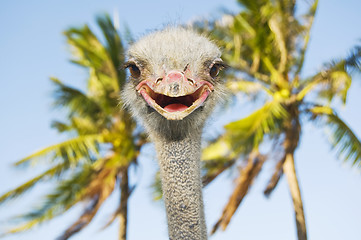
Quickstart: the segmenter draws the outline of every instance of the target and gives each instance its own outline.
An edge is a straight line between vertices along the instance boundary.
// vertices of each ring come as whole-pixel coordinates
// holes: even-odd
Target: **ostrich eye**
[[[220,65],[219,64],[215,64],[210,68],[210,72],[209,73],[212,78],[214,78],[218,76],[220,68]]]
[[[132,77],[136,78],[140,77],[141,71],[140,73],[140,69],[134,64],[129,64],[127,67],[129,70]]]

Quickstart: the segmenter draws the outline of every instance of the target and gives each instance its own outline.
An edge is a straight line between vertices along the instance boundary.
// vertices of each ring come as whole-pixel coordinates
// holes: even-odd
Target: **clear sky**
[[[94,28],[96,14],[119,12],[120,25],[127,24],[137,38],[150,30],[161,27],[168,23],[183,23],[199,17],[218,17],[222,8],[237,12],[238,8],[234,0],[194,1],[186,0],[168,1],[164,0],[144,1],[103,0],[51,1],[2,0],[0,4],[0,147],[0,195],[20,184],[41,171],[41,169],[31,170],[13,169],[11,163],[45,146],[64,140],[64,136],[60,136],[50,128],[51,120],[62,116],[51,108],[51,85],[48,76],[55,76],[73,85],[81,86],[87,77],[86,72],[68,62],[70,55],[62,32],[70,26],[80,26],[87,22]],[[303,196],[309,239],[348,240],[361,240],[361,179],[359,170],[350,169],[349,165],[338,161],[328,145],[324,132],[309,124],[303,130],[301,146],[297,149],[296,162]],[[218,233],[210,239],[216,240],[233,239],[262,240],[290,240],[297,238],[291,201],[284,178],[270,198],[266,199],[262,193],[273,167],[270,163],[261,173],[247,197],[231,222],[227,231]],[[344,56],[353,45],[360,43],[361,33],[361,0],[342,1],[334,0],[320,0],[319,8],[314,25],[309,51],[306,59],[305,74],[311,74],[320,69],[322,63],[330,59]],[[153,239],[167,239],[165,214],[161,204],[152,202],[150,186],[156,166],[152,145],[143,150],[137,177],[131,180],[139,184],[130,199],[128,235],[128,240]],[[207,222],[209,228],[217,221],[233,187],[231,176],[226,174],[205,189],[205,203]],[[67,214],[26,233],[3,238],[9,240],[54,239],[80,215],[81,206],[73,209]],[[117,205],[119,196],[113,196],[103,207],[93,223],[84,231],[71,238],[81,240],[117,239],[117,222],[103,231],[99,231]],[[361,77],[357,76],[351,88],[347,106],[338,109],[341,116],[357,134],[361,137]],[[52,188],[52,184],[47,184],[34,189],[28,197],[0,206],[0,230],[8,225],[8,218],[37,204],[41,195]],[[212,131],[212,127],[208,127],[206,131]],[[236,111],[242,113],[242,108]],[[228,110],[227,114],[234,114]]]

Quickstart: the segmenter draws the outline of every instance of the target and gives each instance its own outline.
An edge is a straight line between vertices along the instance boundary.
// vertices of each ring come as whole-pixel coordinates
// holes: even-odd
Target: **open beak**
[[[147,79],[138,84],[136,89],[143,97],[148,104],[160,114],[169,120],[181,120],[198,108],[204,103],[211,91],[213,91],[213,85],[207,81],[203,81],[195,82],[194,80],[186,79],[183,74],[177,72],[179,77],[175,78],[170,77],[169,73],[165,79],[159,79],[155,82]]]

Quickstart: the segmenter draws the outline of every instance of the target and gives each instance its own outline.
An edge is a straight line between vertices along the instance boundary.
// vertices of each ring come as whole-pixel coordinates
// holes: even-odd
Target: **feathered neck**
[[[200,168],[201,144],[201,132],[196,130],[193,134],[189,134],[185,137],[181,139],[170,141],[158,136],[153,136],[153,140],[155,144],[162,177],[162,185],[163,195],[165,203],[167,215],[169,236],[172,240],[188,239],[207,240],[207,234],[204,216],[204,211],[202,193],[201,173]]]

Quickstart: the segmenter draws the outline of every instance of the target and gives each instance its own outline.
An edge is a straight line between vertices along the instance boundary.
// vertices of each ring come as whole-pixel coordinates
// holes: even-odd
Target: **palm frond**
[[[26,222],[7,231],[8,234],[25,231],[36,226],[52,219],[62,214],[81,201],[91,200],[91,202],[80,217],[64,234],[70,236],[78,231],[75,231],[76,228],[80,230],[90,222],[101,205],[113,191],[116,181],[116,177],[119,171],[115,168],[111,168],[105,167],[108,160],[97,160],[103,166],[98,170],[94,169],[95,165],[92,166],[87,164],[83,165],[78,171],[69,178],[58,183],[56,188],[51,194],[47,195],[44,202],[38,207],[26,214],[16,217]],[[93,203],[96,203],[95,208],[93,208]]]
[[[46,221],[50,220],[66,211],[79,201],[79,199],[83,196],[85,187],[88,185],[94,170],[87,165],[84,165],[82,169],[69,178],[58,183],[56,189],[50,194],[46,196],[45,201],[39,206],[35,208],[30,212],[26,214],[16,217],[17,219],[21,219],[26,222],[7,231],[7,234],[11,234],[28,230]]]
[[[89,198],[90,202],[80,217],[69,227],[67,229],[62,235],[57,238],[57,240],[65,240],[69,238],[87,226],[92,220],[105,200],[108,198],[113,191],[115,186],[118,173],[118,170],[115,168],[110,168],[104,167],[100,170],[93,174],[93,177],[84,190],[83,195],[80,199]],[[103,165],[106,166],[106,164]]]
[[[83,135],[96,134],[99,132],[99,128],[102,128],[104,123],[98,123],[98,121],[94,122],[92,119],[85,117],[78,117],[74,116],[70,118],[70,123],[62,122],[63,121],[53,120],[51,123],[51,127],[56,129],[59,133],[69,133],[71,134],[76,133],[79,135]]]
[[[324,106],[316,106],[308,110],[308,111],[313,114],[313,119],[321,119],[324,126],[328,127],[331,131],[330,141],[334,149],[336,149],[338,157],[344,161],[349,162],[354,166],[361,167],[361,142],[347,124],[339,118],[337,114],[332,108]]]
[[[37,184],[48,179],[61,174],[64,170],[65,169],[67,169],[66,164],[62,163],[61,163],[47,170],[41,174],[35,177],[23,184],[9,191],[1,196],[0,197],[0,204],[13,199],[25,193]]]
[[[286,66],[288,57],[288,50],[286,47],[286,36],[284,36],[284,29],[282,28],[281,21],[280,17],[275,14],[270,18],[269,22],[269,26],[275,37],[275,42],[279,52],[280,52],[280,58],[278,66],[277,72],[283,75],[285,70],[286,70]]]
[[[239,14],[234,17],[234,22],[233,31],[237,31],[241,32],[241,30],[244,30],[250,34],[250,36],[254,36],[253,37],[256,35],[256,31],[255,30],[243,15]]]
[[[267,197],[269,197],[277,185],[280,179],[283,174],[283,165],[286,159],[286,155],[284,155],[277,163],[275,167],[274,172],[272,175],[271,180],[270,178],[269,182],[264,191],[264,195]]]
[[[258,3],[245,4],[252,9],[245,8],[248,11],[243,11],[236,15],[227,15],[223,17],[221,21],[217,21],[206,24],[198,24],[198,28],[204,28],[209,25],[210,27],[211,34],[224,49],[223,57],[228,64],[236,70],[238,70],[248,74],[251,78],[260,80],[266,83],[270,83],[269,78],[270,72],[261,61],[267,56],[272,63],[275,63],[278,58],[279,53],[272,48],[272,44],[274,41],[274,37],[270,32],[267,22],[271,15],[273,5],[268,1],[263,1],[263,3],[257,2]],[[257,10],[255,14],[255,9]]]
[[[83,135],[96,134],[99,132],[99,128],[102,128],[104,123],[99,123],[99,121],[94,122],[92,119],[88,118],[80,117],[75,117],[75,116],[71,118],[71,128],[77,132],[79,136],[80,135]]]
[[[236,154],[233,150],[232,152],[231,140],[226,134],[221,135],[223,136],[220,136],[209,144],[208,146],[203,149],[202,154],[202,161],[223,161],[223,159],[229,159],[237,157],[237,152]]]
[[[228,166],[229,162],[233,162],[242,155],[246,155],[253,149],[258,147],[263,140],[264,136],[268,134],[271,135],[277,134],[281,129],[281,120],[287,117],[288,113],[278,101],[274,100],[275,101],[268,102],[262,107],[243,119],[230,123],[225,126],[226,132],[220,136],[203,149],[202,155],[202,159],[206,165],[210,162],[210,166],[215,164],[221,166]],[[210,172],[205,174],[210,176],[214,174]]]
[[[236,159],[228,159],[220,158],[222,159],[218,159],[211,161],[203,161],[202,172],[202,181],[203,187],[205,187],[221,174],[236,164]]]
[[[241,169],[239,177],[237,180],[237,183],[229,200],[223,211],[222,215],[212,229],[211,234],[215,233],[220,226],[224,230],[225,230],[234,214],[244,198],[251,186],[255,178],[256,178],[260,171],[266,158],[266,157],[260,154],[255,149],[249,156],[247,164],[245,167]]]
[[[259,0],[255,1],[243,0],[238,0],[238,3],[242,6],[247,10],[254,12],[258,12],[261,7],[270,2],[269,0]]]
[[[126,75],[124,70],[117,71],[119,64],[125,62],[123,52],[124,52],[124,48],[119,35],[112,22],[108,15],[102,15],[97,18],[97,22],[106,40],[106,46],[107,52],[110,56],[112,63],[113,67],[111,76],[118,81],[118,86],[116,86],[115,90],[120,90],[123,85],[126,79]]]
[[[336,72],[332,72],[329,76],[330,80],[326,86],[318,92],[319,97],[324,98],[331,102],[334,98],[336,96],[340,98],[344,104],[346,103],[347,95],[349,89],[351,85],[352,79],[350,75],[345,71],[334,71]]]
[[[80,231],[88,225],[96,214],[102,203],[99,198],[99,196],[95,196],[88,205],[85,210],[75,223],[70,226],[62,235],[56,238],[56,240],[66,240],[68,239],[75,234]]]
[[[71,47],[72,54],[74,58],[72,62],[84,67],[92,69],[96,69],[102,71],[107,70],[103,68],[103,60],[106,56],[106,51],[104,47],[95,35],[87,25],[82,28],[71,28],[64,32],[64,34],[67,38],[68,43]]]
[[[31,164],[33,165],[37,164],[40,159],[46,160],[51,162],[57,159],[65,163],[70,164],[70,166],[75,166],[79,160],[83,160],[88,161],[92,159],[92,154],[96,155],[99,154],[99,143],[103,143],[103,135],[99,134],[92,134],[90,135],[83,135],[75,137],[71,139],[58,144],[53,145],[40,150],[22,159],[15,163],[16,166],[22,166]]]
[[[346,57],[345,62],[345,66],[346,70],[350,75],[353,71],[357,71],[360,72],[361,70],[361,46],[357,45],[359,46],[355,46],[352,50],[351,48],[349,56]]]
[[[303,45],[301,49],[300,50],[298,58],[295,63],[297,67],[295,74],[296,75],[298,75],[301,71],[303,67],[305,58],[306,50],[307,50],[310,38],[311,30],[318,5],[318,0],[315,0],[311,5],[309,9],[307,14],[303,17],[306,19],[304,34],[303,41]]]
[[[301,100],[313,90],[318,88],[318,96],[327,99],[330,103],[334,98],[335,96],[339,96],[344,103],[347,96],[348,90],[351,85],[352,79],[345,69],[345,60],[341,60],[340,62],[334,62],[328,65],[328,69],[320,73],[318,73],[312,77],[302,82],[302,86],[301,89],[297,95],[297,100]]]
[[[116,65],[113,64],[112,56],[115,57],[115,55],[120,53],[109,53],[106,48],[99,40],[86,24],[82,29],[70,29],[65,32],[68,42],[72,47],[72,52],[75,57],[72,61],[77,64],[88,68],[90,76],[88,80],[88,89],[93,96],[97,96],[99,98],[104,98],[103,101],[110,97],[109,94],[113,92],[119,92],[120,88]],[[119,37],[113,27],[113,33],[109,27],[110,22],[98,18],[98,23],[102,24],[101,28],[109,34]],[[109,35],[104,38],[108,38],[113,49],[121,46],[113,46],[120,43],[120,38],[117,40]]]
[[[349,87],[351,86],[352,80],[352,74],[354,71],[361,72],[361,46],[356,46],[351,49],[349,56],[343,59],[334,60],[326,64],[325,63],[326,69],[305,80],[301,84],[301,89],[297,95],[297,99],[300,100],[304,98],[309,92],[315,89],[319,88],[318,96],[325,98],[330,102],[335,96],[339,96],[344,103],[345,103]]]
[[[56,120],[53,120],[51,124],[51,128],[54,128],[60,133],[71,131],[73,130],[72,126],[70,124]]]
[[[244,149],[248,147],[248,152],[250,151],[249,147],[252,149],[258,146],[262,142],[264,135],[269,134],[273,134],[277,133],[280,129],[280,120],[288,116],[287,112],[284,108],[281,103],[276,100],[268,102],[262,107],[243,119],[230,123],[225,126],[226,131],[226,135],[228,135],[233,148],[237,153],[237,149]]]
[[[96,134],[100,131],[99,129],[103,127],[104,127],[104,122],[98,123],[101,121],[95,121],[91,118],[85,117],[72,116],[70,119],[69,123],[56,120],[52,120],[51,127],[56,129],[59,133],[68,133],[72,134],[77,133],[77,135],[85,135]]]
[[[58,79],[53,77],[54,78],[50,78],[54,85],[55,85],[54,96],[55,99],[54,104],[57,107],[63,107],[69,110],[69,115],[72,116],[75,114],[85,117],[89,117],[95,120],[98,118],[96,118],[102,111],[102,110],[98,103],[85,94],[78,90],[64,84]]]

